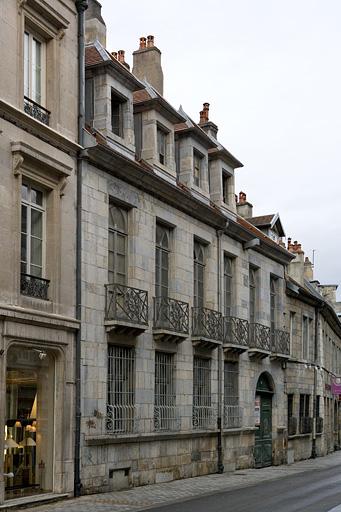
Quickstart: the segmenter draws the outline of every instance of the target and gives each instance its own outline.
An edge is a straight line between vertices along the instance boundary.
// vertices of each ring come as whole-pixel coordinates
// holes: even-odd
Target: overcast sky
[[[341,207],[340,203],[341,167],[341,28],[341,0],[335,0],[162,0],[144,2],[140,0],[100,0],[103,6],[102,13],[107,25],[107,46],[110,51],[124,49],[127,61],[132,64],[131,52],[137,49],[140,36],[155,35],[155,43],[162,52],[162,63],[164,74],[165,96],[176,108],[181,104],[186,112],[198,122],[203,101],[210,102],[210,119],[219,126],[219,140],[245,165],[236,172],[236,192],[243,190],[254,207],[254,215],[279,212],[287,236],[302,243],[305,253],[311,258],[315,248],[315,278],[326,284],[341,284]]]

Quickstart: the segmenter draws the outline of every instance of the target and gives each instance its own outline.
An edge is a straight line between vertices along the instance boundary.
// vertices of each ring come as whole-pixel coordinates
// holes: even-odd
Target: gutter
[[[223,389],[223,348],[222,344],[219,344],[218,349],[218,410],[217,427],[218,431],[217,446],[217,473],[221,475],[224,471],[223,456],[223,448],[222,444],[223,432],[222,409]],[[222,313],[221,286],[221,237],[223,233],[223,230],[216,230],[217,244],[217,291],[218,307],[218,311]]]
[[[85,11],[88,7],[88,0],[76,0],[76,6],[78,14],[78,141],[80,146],[84,147],[85,107],[85,43],[84,39],[85,25]],[[77,331],[75,353],[76,358],[75,379],[75,435],[74,458],[74,497],[80,496],[82,488],[80,470],[80,455],[81,445],[80,441],[81,433],[81,324],[80,329]],[[81,223],[82,219],[82,191],[83,155],[82,150],[78,152],[77,173],[76,233],[76,318],[81,322],[82,317],[81,268],[81,256],[82,242],[81,233],[82,227]]]

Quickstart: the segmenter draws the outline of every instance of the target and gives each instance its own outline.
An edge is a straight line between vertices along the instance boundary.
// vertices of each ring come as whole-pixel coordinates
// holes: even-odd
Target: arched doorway
[[[274,391],[271,377],[265,372],[260,375],[257,383],[255,397],[255,403],[256,425],[258,428],[255,434],[255,451],[254,449],[255,465],[256,468],[271,466],[272,462],[272,396]]]

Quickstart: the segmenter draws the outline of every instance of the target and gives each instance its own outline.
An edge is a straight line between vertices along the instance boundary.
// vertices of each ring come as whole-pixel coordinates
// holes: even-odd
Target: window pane
[[[43,193],[40,191],[34,188],[31,188],[31,202],[40,206],[44,205],[43,204]]]
[[[43,216],[41,211],[36,210],[32,208],[31,211],[31,235],[38,238],[42,239],[42,228],[43,230],[42,222],[42,218]]]
[[[27,200],[28,198],[28,189],[27,185],[23,184],[22,183],[21,192],[21,196],[23,200]]]
[[[26,263],[27,259],[27,236],[24,234],[22,234],[21,237],[21,261],[24,263]],[[25,271],[26,273],[26,269],[25,267]]]
[[[24,95],[28,97],[30,96],[29,89],[29,35],[26,31],[24,34]]]
[[[42,240],[31,237],[31,264],[33,265],[42,266]]]
[[[22,204],[21,213],[21,232],[23,233],[27,233],[27,207],[23,205]]]
[[[37,277],[42,277],[42,268],[41,266],[31,265],[30,270],[30,274]]]
[[[126,252],[126,237],[120,234],[117,234],[117,252],[124,255]]]
[[[41,88],[42,90],[41,83],[41,43],[33,38],[32,53],[32,96],[33,100],[40,104],[41,104]]]

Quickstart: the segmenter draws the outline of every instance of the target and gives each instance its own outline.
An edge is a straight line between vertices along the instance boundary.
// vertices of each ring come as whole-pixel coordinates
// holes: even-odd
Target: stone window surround
[[[228,205],[226,206],[231,206],[230,202],[229,201],[229,197],[231,193],[231,189],[233,186],[233,174],[229,172],[224,168],[222,170],[222,198],[223,204]],[[226,188],[228,190],[225,190],[225,186]]]

